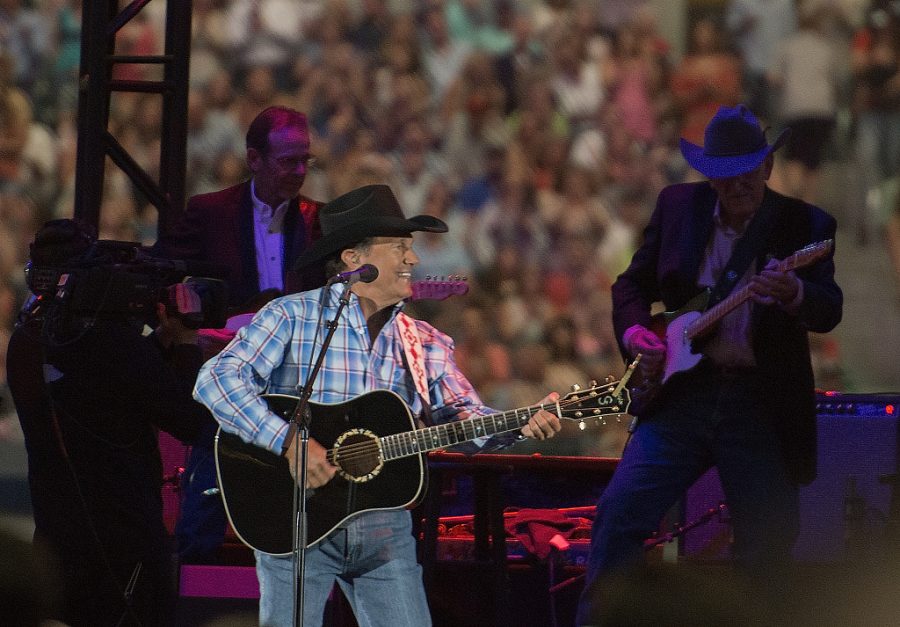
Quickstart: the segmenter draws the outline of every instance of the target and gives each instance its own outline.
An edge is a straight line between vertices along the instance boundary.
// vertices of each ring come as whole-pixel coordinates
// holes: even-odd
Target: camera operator
[[[161,491],[162,470],[157,437],[158,427],[187,442],[194,438],[203,424],[212,420],[205,408],[191,399],[191,390],[202,361],[196,333],[181,321],[201,313],[200,298],[190,283],[179,283],[166,288],[154,308],[158,324],[148,337],[142,333],[145,321],[120,311],[86,311],[65,306],[63,289],[37,292],[22,316],[9,344],[7,363],[9,384],[25,437],[35,528],[35,544],[43,544],[58,558],[63,606],[55,617],[71,625],[173,625],[175,592],[169,539],[163,523]],[[71,220],[53,220],[42,226],[31,247],[32,269],[62,267],[79,258],[96,243],[86,228]]]

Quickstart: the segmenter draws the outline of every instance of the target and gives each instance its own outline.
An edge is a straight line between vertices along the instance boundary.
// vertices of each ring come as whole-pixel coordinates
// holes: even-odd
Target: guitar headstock
[[[623,385],[619,385],[620,381],[608,378],[603,384],[599,384],[595,381],[591,381],[589,387],[585,389],[574,383],[572,390],[558,401],[561,418],[579,421],[579,429],[586,429],[588,419],[596,424],[605,425],[611,420],[617,422],[621,422],[621,416],[627,413],[631,401],[629,389]]]
[[[808,245],[797,251],[782,263],[785,267],[781,269],[784,271],[805,267],[825,257],[832,252],[834,245],[834,239],[828,239],[813,243]]]
[[[412,292],[411,300],[420,300],[424,299],[437,300],[443,300],[451,296],[465,295],[469,291],[469,286],[466,278],[458,276],[450,276],[447,280],[428,277],[424,280],[416,281],[411,284]]]

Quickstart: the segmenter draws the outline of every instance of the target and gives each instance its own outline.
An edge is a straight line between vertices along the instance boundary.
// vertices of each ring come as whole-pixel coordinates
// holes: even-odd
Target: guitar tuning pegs
[[[572,384],[571,387],[572,392],[577,392],[581,390],[581,386],[579,384],[575,383],[576,384]]]
[[[595,388],[598,386],[597,381],[592,379],[590,382],[590,386],[591,388]]]
[[[607,375],[604,380],[606,384],[607,383],[611,383],[615,380],[613,376],[611,375]]]

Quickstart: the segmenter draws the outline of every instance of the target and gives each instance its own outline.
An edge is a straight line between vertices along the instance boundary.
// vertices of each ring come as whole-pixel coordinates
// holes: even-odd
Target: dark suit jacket
[[[797,316],[788,315],[776,307],[754,306],[752,314],[753,348],[758,368],[766,383],[766,419],[770,420],[781,438],[788,468],[797,480],[806,483],[815,477],[816,427],[814,384],[807,335],[807,331],[828,332],[841,320],[843,295],[834,278],[833,254],[796,273],[803,282],[804,298]],[[656,207],[644,232],[644,240],[626,271],[617,280],[612,287],[614,328],[620,342],[625,330],[635,324],[650,325],[650,304],[661,300],[667,311],[677,310],[702,290],[696,285],[700,264],[713,229],[713,214],[717,196],[708,182],[669,186],[660,193]],[[835,237],[836,221],[821,209],[766,189],[763,203],[771,217],[764,232],[764,248],[756,260],[757,271],[763,268],[769,255],[781,260],[807,244]]]
[[[229,285],[229,305],[248,310],[257,308],[250,304],[260,291],[255,252],[253,211],[250,180],[218,192],[197,195],[189,199],[184,214],[171,235],[161,239],[157,246],[162,255],[174,259],[200,260],[222,265],[227,269],[226,279]],[[291,201],[284,220],[284,293],[292,293],[312,289],[325,284],[324,270],[321,264],[297,273],[293,268],[295,260],[313,241],[321,236],[318,214],[321,203],[300,195]]]

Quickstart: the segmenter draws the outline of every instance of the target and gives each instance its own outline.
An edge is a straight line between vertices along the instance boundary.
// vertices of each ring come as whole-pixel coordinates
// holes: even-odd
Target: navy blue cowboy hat
[[[787,139],[791,130],[785,129],[770,146],[766,140],[765,133],[754,115],[745,105],[741,104],[734,107],[721,106],[706,128],[702,147],[680,138],[680,146],[683,156],[693,168],[711,179],[727,178],[740,175],[755,169],[764,161],[767,156],[779,148]]]
[[[294,268],[301,269],[370,237],[381,236],[407,236],[416,231],[425,231],[439,233],[447,232],[448,227],[442,220],[428,215],[419,215],[407,219],[393,193],[387,185],[368,185],[348,192],[326,204],[318,211],[323,236],[298,257]]]

